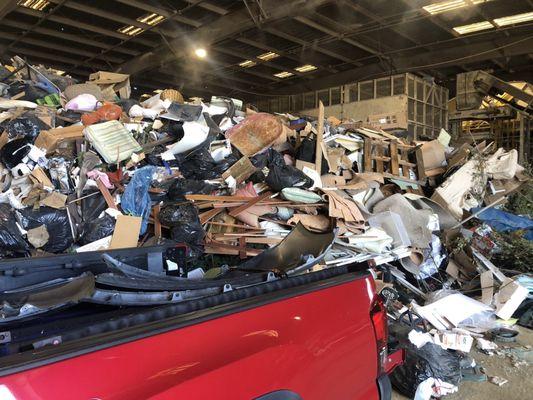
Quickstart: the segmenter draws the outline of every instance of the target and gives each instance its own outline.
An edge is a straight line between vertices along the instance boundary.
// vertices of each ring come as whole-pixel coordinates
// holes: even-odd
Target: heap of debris
[[[322,106],[317,119],[284,114],[273,115],[252,110],[236,99],[213,96],[208,103],[197,98],[186,101],[177,90],[165,89],[141,102],[130,98],[129,76],[100,71],[83,84],[17,58],[0,72],[2,80],[0,155],[1,168],[0,229],[1,268],[6,277],[10,260],[23,257],[48,257],[52,254],[105,252],[105,261],[120,277],[113,273],[70,275],[61,286],[83,278],[78,291],[68,299],[69,305],[84,301],[117,305],[161,304],[188,300],[176,287],[177,281],[162,279],[160,273],[135,271],[111,255],[114,250],[166,245],[175,250],[165,253],[165,264],[158,267],[166,276],[202,281],[241,274],[236,286],[254,283],[243,278],[250,271],[264,271],[270,276],[302,273],[345,266],[373,271],[388,310],[394,345],[404,347],[408,361],[393,374],[394,384],[405,394],[427,398],[455,391],[462,378],[461,372],[476,365],[466,355],[475,341],[482,350],[493,351],[497,345],[487,338],[510,333],[503,327],[517,322],[532,327],[532,279],[521,272],[498,267],[490,260],[502,253],[502,236],[513,232],[529,245],[533,235],[533,220],[501,209],[509,196],[528,185],[529,177],[518,163],[516,150],[495,149],[492,143],[450,145],[451,137],[443,129],[436,140],[416,141],[394,135],[360,121],[325,118]],[[39,305],[7,300],[0,307],[0,322],[19,320],[65,304]],[[186,294],[190,298],[206,296],[226,289],[195,283]],[[151,294],[131,301],[122,289],[131,287]],[[128,281],[128,277],[148,277],[155,288]],[[14,289],[7,278],[0,290]]]

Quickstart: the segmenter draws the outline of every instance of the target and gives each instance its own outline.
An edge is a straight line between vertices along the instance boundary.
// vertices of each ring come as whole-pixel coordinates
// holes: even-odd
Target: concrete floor
[[[508,380],[509,382],[500,387],[487,381],[479,383],[473,382],[463,382],[459,387],[459,392],[442,398],[448,400],[525,400],[533,398],[533,369],[531,359],[529,364],[522,364],[515,366],[515,362],[510,356],[505,354],[489,356],[477,351],[474,344],[470,354],[476,361],[478,365],[482,366],[489,376],[497,376]],[[520,333],[515,344],[499,344],[501,350],[505,351],[514,348],[527,351],[529,348],[529,357],[533,357],[533,330],[523,328],[519,328]],[[407,398],[395,392],[392,398],[394,400],[407,400]]]

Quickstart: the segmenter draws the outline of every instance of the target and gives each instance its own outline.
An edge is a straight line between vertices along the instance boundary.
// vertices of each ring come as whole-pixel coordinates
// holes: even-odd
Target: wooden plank
[[[390,142],[390,148],[391,168],[391,173],[394,175],[399,175],[399,161],[398,146],[398,142],[394,140]]]
[[[324,106],[322,102],[323,101],[319,101],[318,120],[317,133],[316,146],[315,169],[321,175],[322,159],[322,144],[323,140],[324,122]]]
[[[154,234],[157,239],[160,239],[162,236],[162,226],[159,220],[159,215],[161,206],[159,205],[161,204],[158,204],[154,206],[153,210],[154,230]]]
[[[372,143],[371,139],[365,138],[364,141],[364,172],[373,172],[372,163]]]
[[[200,222],[202,225],[209,221],[209,220],[213,218],[217,215],[224,211],[224,208],[219,208],[217,209],[215,208],[200,214],[199,216]]]
[[[381,173],[385,172],[384,171],[384,147],[380,144],[375,146],[377,147],[376,148],[377,156],[373,157],[373,158],[376,162],[376,172]]]
[[[416,149],[417,171],[418,169],[418,179],[421,180],[425,179],[427,177],[423,160],[423,155],[422,150],[420,147]]]
[[[184,195],[187,200],[196,201],[203,201],[226,202],[230,202],[249,201],[251,197],[241,196],[223,196],[211,195],[193,194]]]
[[[259,196],[251,198],[249,198],[250,200],[245,204],[230,211],[229,214],[230,216],[235,217],[258,203],[262,200],[266,199],[272,196],[272,193],[268,192],[266,192]]]
[[[118,209],[117,205],[116,205],[112,195],[104,184],[100,179],[97,179],[97,184],[98,188],[102,194],[109,208]]]

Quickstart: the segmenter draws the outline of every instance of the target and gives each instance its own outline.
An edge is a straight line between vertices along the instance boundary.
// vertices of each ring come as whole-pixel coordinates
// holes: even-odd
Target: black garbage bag
[[[0,206],[0,257],[3,258],[11,255],[14,253],[23,253],[29,250],[29,246],[22,236],[16,224],[15,215],[10,205],[1,203]]]
[[[165,131],[177,141],[181,140],[184,136],[183,123],[183,121],[178,121],[168,120],[168,125],[165,129]]]
[[[403,365],[396,367],[390,375],[392,385],[402,394],[411,398],[414,396],[419,384],[431,377],[439,379],[443,381],[457,386],[461,381],[461,356],[458,352],[451,350],[446,350],[439,346],[432,343],[428,343],[418,349],[413,344],[409,343],[404,345],[405,351],[405,361]]]
[[[185,156],[177,155],[176,158],[180,171],[185,178],[196,180],[206,180],[219,178],[227,169],[237,161],[236,157],[232,155],[229,156],[217,163],[212,157],[208,149],[209,148],[203,148]]]
[[[6,128],[9,138],[24,137],[29,139],[33,141],[40,133],[41,127],[37,118],[33,116],[22,116],[14,119],[8,122]]]
[[[313,184],[313,180],[306,175],[300,170],[292,166],[287,165],[279,166],[275,164],[270,169],[265,181],[272,189],[278,192],[287,187],[310,188]]]
[[[115,227],[116,220],[112,217],[105,213],[103,217],[94,219],[88,220],[81,225],[81,232],[79,242],[81,245],[85,245],[111,235],[112,235]]]
[[[104,197],[99,190],[89,190],[83,192],[82,195],[83,198],[80,203],[81,209],[81,214],[83,221],[88,222],[92,220],[97,219],[108,207]]]
[[[36,228],[44,224],[49,234],[49,240],[42,248],[44,251],[54,253],[63,252],[72,245],[73,241],[70,223],[66,210],[59,210],[49,207],[41,207],[37,210],[29,209],[24,209],[19,211],[20,217],[20,223],[25,230]]]
[[[190,203],[176,205],[172,204],[163,206],[160,211],[159,215],[159,219],[162,224],[171,228],[171,239],[177,242],[184,243],[190,247],[192,256],[197,257],[203,254],[202,242],[205,234],[199,219],[198,212],[195,206]]]
[[[0,160],[7,168],[11,169],[17,165],[21,163],[25,156],[30,152],[31,148],[29,145],[30,141],[26,138],[22,138],[13,140],[5,144],[0,150]]]
[[[262,169],[265,167],[271,168],[274,165],[280,166],[280,167],[285,165],[284,157],[280,153],[270,147],[268,150],[258,154],[254,156],[250,159],[251,163],[258,169]]]
[[[185,195],[190,194],[210,194],[214,190],[214,186],[202,180],[182,179],[175,179],[172,184],[168,190],[168,199],[176,201],[180,201],[185,199]]]

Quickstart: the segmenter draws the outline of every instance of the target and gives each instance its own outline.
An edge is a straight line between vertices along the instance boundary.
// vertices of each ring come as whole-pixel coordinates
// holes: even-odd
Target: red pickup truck
[[[55,320],[52,312],[41,319],[50,336],[43,343],[0,353],[0,400],[146,399],[259,399],[264,400],[391,399],[391,388],[387,373],[401,361],[401,354],[387,354],[387,329],[386,314],[382,301],[376,293],[372,276],[366,271],[353,271],[347,267],[338,267],[285,278],[242,288],[199,299],[162,306],[113,309],[104,309],[94,315],[77,316],[64,325],[64,316]],[[5,334],[19,335],[18,341],[23,342],[25,324],[21,324],[18,329],[0,334],[0,342],[7,346]]]

